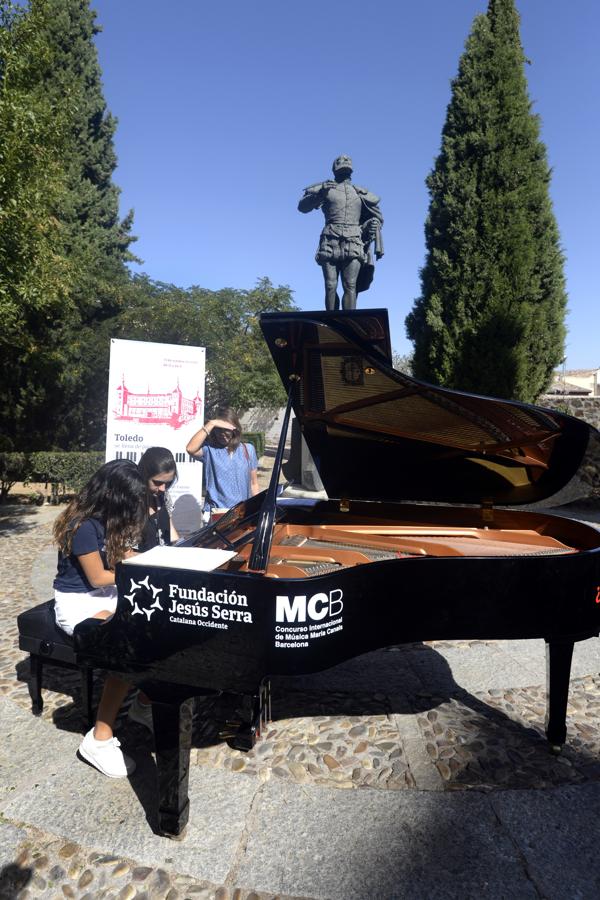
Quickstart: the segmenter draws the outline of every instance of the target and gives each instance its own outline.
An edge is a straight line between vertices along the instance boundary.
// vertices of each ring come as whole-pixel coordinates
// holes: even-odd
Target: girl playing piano
[[[138,550],[144,552],[158,545],[168,545],[179,538],[170,514],[168,492],[173,483],[177,480],[178,476],[175,460],[171,451],[163,447],[151,447],[144,452],[138,464],[138,469],[147,487],[147,516]],[[152,711],[150,702],[143,692],[137,691],[128,712],[128,718],[153,731]]]
[[[168,491],[178,477],[175,460],[171,451],[163,447],[151,447],[144,452],[138,464],[138,469],[147,487],[148,516],[139,548],[141,552],[157,545],[170,544],[179,538],[172,521],[168,507]]]
[[[130,555],[140,539],[147,517],[146,485],[135,464],[128,460],[114,460],[102,466],[56,520],[53,533],[59,549],[57,574],[54,581],[56,622],[70,636],[77,624],[87,618],[107,619],[115,612],[117,598],[114,569],[115,564]],[[108,676],[105,682],[95,725],[85,736],[79,747],[80,755],[106,775],[113,777],[124,777],[134,771],[135,763],[123,754],[113,733],[115,719],[130,686],[115,676]]]

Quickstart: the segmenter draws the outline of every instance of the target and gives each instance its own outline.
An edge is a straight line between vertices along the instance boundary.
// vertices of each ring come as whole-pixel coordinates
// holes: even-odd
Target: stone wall
[[[546,395],[539,398],[538,405],[548,407],[583,420],[596,428],[600,430],[600,397],[565,397],[553,395]],[[600,497],[600,436],[593,435],[580,468],[579,477],[573,480],[579,484],[579,496],[595,498],[597,501]],[[574,491],[574,485],[570,489]]]
[[[265,433],[265,446],[276,446],[279,441],[285,411],[285,407],[273,409],[256,407],[249,410],[241,416],[241,423],[243,431],[248,432],[259,431]],[[290,434],[288,433],[286,443],[290,444]]]
[[[600,397],[575,397],[551,395],[544,395],[538,400],[538,405],[554,409],[584,420],[600,430]]]
[[[557,505],[591,497],[600,498],[600,437],[591,440],[578,476],[554,498]],[[576,397],[545,395],[540,398],[537,405],[559,411],[583,420],[600,430],[600,397]],[[242,428],[247,431],[261,431],[265,433],[267,446],[275,446],[278,442],[285,409],[266,409],[256,408],[246,412],[242,418]],[[298,446],[298,454],[291,453],[295,459],[289,461],[295,465],[294,472],[286,471],[286,478],[296,481],[302,481],[300,470],[308,469],[309,463],[304,459],[309,455],[305,446],[301,454]],[[288,431],[287,444],[294,443],[292,439],[292,427]],[[312,483],[306,489],[317,490],[320,488]],[[318,477],[313,464],[314,476]]]

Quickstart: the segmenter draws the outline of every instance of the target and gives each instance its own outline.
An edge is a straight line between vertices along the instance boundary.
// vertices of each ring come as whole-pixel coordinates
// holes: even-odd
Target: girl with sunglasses
[[[253,444],[242,442],[242,430],[238,416],[230,407],[218,410],[216,417],[208,421],[188,442],[186,449],[189,454],[202,459],[204,466],[206,493],[203,514],[207,522],[215,509],[227,509],[259,492],[257,473],[258,461]]]
[[[138,549],[143,552],[157,545],[168,545],[179,538],[170,516],[168,490],[177,479],[178,475],[175,460],[171,451],[163,447],[151,447],[144,452],[138,464],[138,470],[146,485],[147,491],[147,504],[148,510],[147,519]]]

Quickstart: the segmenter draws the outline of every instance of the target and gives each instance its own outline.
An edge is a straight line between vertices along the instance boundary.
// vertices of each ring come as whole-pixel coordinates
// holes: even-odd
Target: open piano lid
[[[429,385],[392,369],[387,309],[363,311],[275,313],[261,315],[261,328],[287,392],[293,383],[292,406],[329,498],[513,505],[540,502],[558,492],[576,474],[591,439],[597,440],[597,431],[584,422],[558,412],[520,403],[473,395]]]

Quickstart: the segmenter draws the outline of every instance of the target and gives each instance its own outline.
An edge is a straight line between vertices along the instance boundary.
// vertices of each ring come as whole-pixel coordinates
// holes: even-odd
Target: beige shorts
[[[117,586],[111,585],[88,592],[74,593],[62,592],[55,590],[55,615],[57,625],[70,636],[76,625],[87,618],[93,617],[99,612],[106,610],[114,613],[117,603]]]

